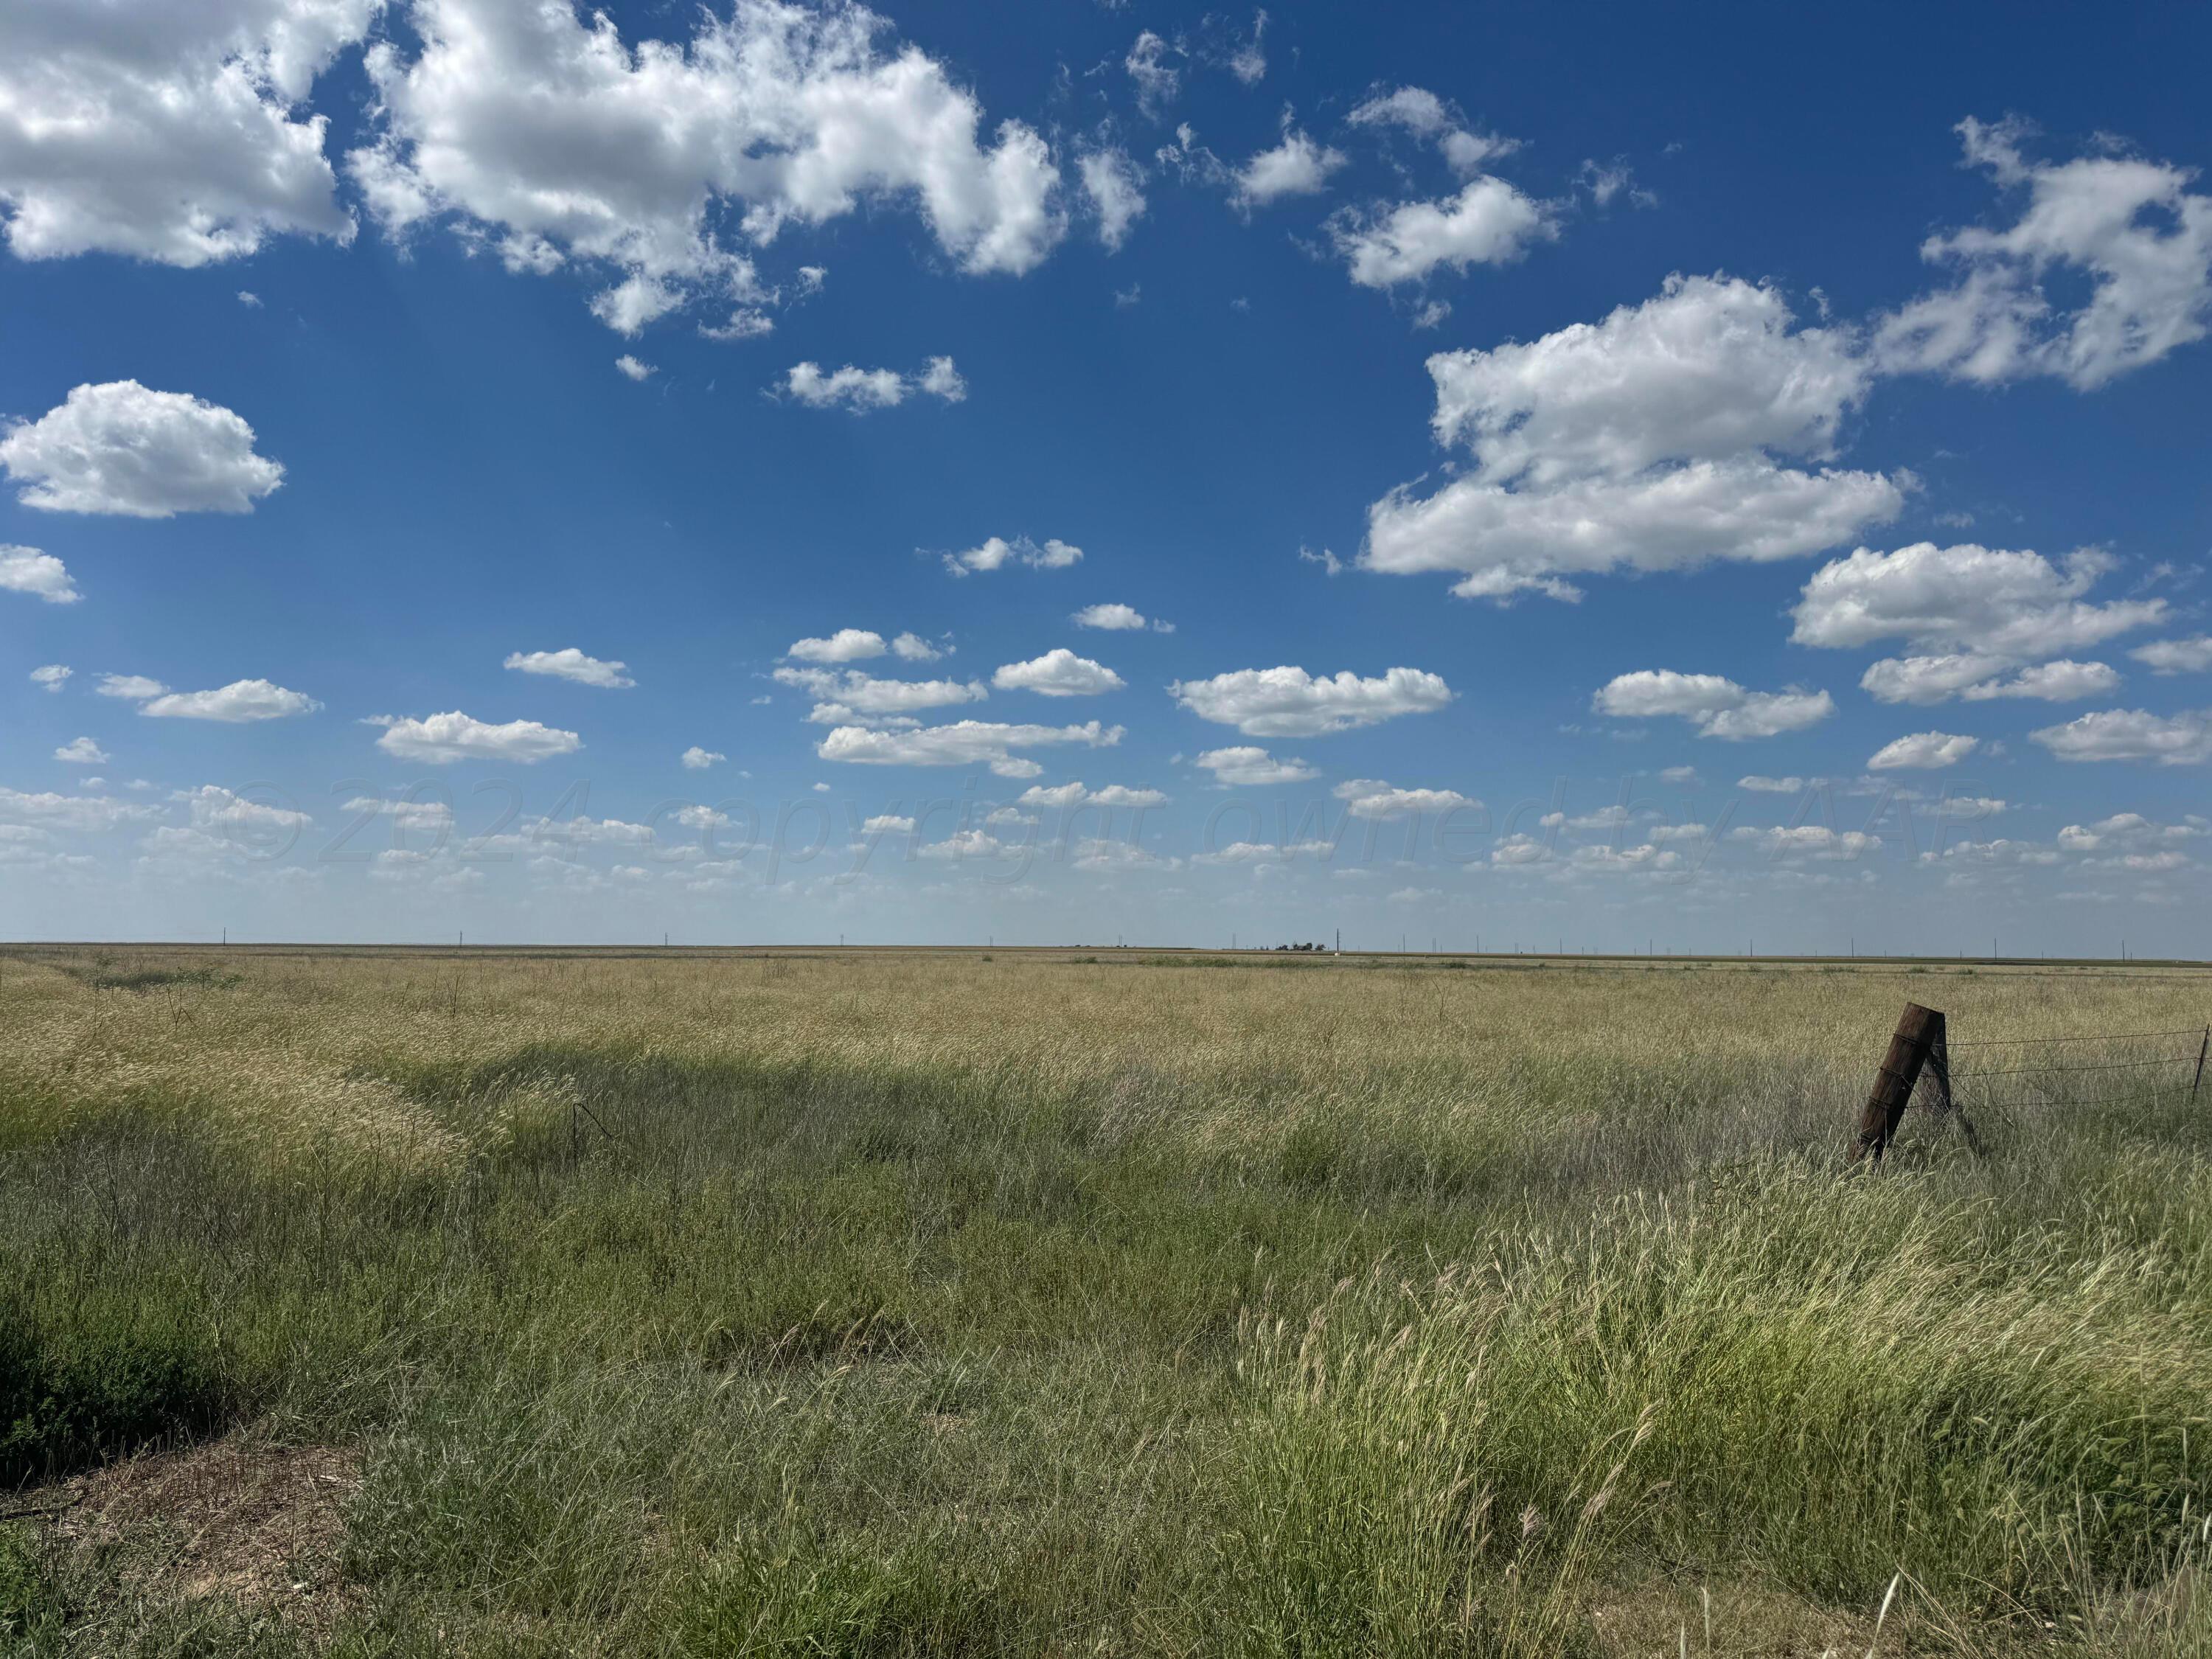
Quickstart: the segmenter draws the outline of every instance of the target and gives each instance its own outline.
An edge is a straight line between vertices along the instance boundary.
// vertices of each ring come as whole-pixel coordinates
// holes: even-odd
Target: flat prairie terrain
[[[447,952],[13,947],[0,955],[0,1642],[7,1655],[1438,1654],[2192,1654],[2212,1650],[2212,1085],[2190,1096],[2212,975],[2195,969],[1158,956],[1135,952]],[[1883,1167],[1850,1167],[1850,1134],[1903,1002],[1942,1008],[1979,1153],[1954,1121],[1917,1110]]]

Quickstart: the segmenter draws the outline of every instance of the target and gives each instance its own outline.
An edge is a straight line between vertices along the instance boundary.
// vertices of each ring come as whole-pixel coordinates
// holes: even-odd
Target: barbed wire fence
[[[2100,1109],[2155,1103],[2193,1104],[2200,1098],[2212,1047],[2212,1024],[2156,1030],[2043,1037],[2005,1036],[1951,1041],[1943,1012],[1907,1003],[1862,1115],[1854,1158],[1879,1160],[1893,1139],[1904,1111],[1912,1106],[1954,1124],[1975,1152],[1983,1150],[1976,1123],[2055,1110]]]
[[[2104,1108],[2183,1096],[2194,1100],[2202,1088],[2208,1049],[2212,1048],[2212,1027],[2194,1026],[2155,1031],[2042,1038],[1987,1038],[1948,1044],[1951,1051],[1973,1051],[1966,1066],[1954,1062],[1949,1073],[1955,1091],[1974,1084],[1973,1092],[1992,1104],[2007,1096],[2010,1103],[2049,1108]],[[2159,1044],[2166,1052],[2113,1059],[2119,1044]],[[2051,1060],[2035,1059],[2053,1050],[2063,1051]],[[2021,1079],[1998,1087],[1998,1079]]]

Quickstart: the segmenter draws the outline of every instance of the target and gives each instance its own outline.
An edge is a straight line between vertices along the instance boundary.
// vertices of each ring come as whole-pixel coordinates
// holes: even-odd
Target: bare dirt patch
[[[1784,1591],[1751,1584],[1723,1583],[1702,1590],[1685,1584],[1651,1583],[1600,1596],[1591,1626],[1599,1650],[1610,1659],[1674,1659],[1678,1654],[1741,1656],[1742,1659],[1814,1659],[1868,1653],[1875,1644],[1875,1620],[1867,1614],[1820,1606]],[[1893,1608],[1879,1644],[1883,1656],[1908,1655],[1917,1650],[1899,1609]]]
[[[58,1545],[79,1565],[90,1567],[131,1598],[162,1605],[222,1597],[252,1612],[313,1626],[327,1623],[344,1607],[347,1589],[337,1570],[345,1504],[359,1486],[359,1454],[327,1446],[287,1447],[235,1434],[184,1450],[142,1456],[76,1477],[49,1492],[58,1510],[52,1522]]]

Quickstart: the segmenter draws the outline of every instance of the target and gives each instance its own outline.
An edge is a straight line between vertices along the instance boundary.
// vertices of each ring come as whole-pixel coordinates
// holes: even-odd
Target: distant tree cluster
[[[1269,947],[1275,951],[1304,952],[1319,952],[1326,951],[1328,947],[1319,943],[1294,943]]]

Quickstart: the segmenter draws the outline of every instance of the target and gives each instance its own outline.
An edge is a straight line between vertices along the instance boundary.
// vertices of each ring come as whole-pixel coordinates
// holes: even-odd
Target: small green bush
[[[0,1320],[0,1487],[51,1478],[123,1455],[170,1436],[201,1431],[221,1419],[223,1391],[210,1346],[166,1321],[126,1322],[122,1310],[112,1322],[76,1328],[60,1340],[43,1340],[28,1320],[13,1316]]]

